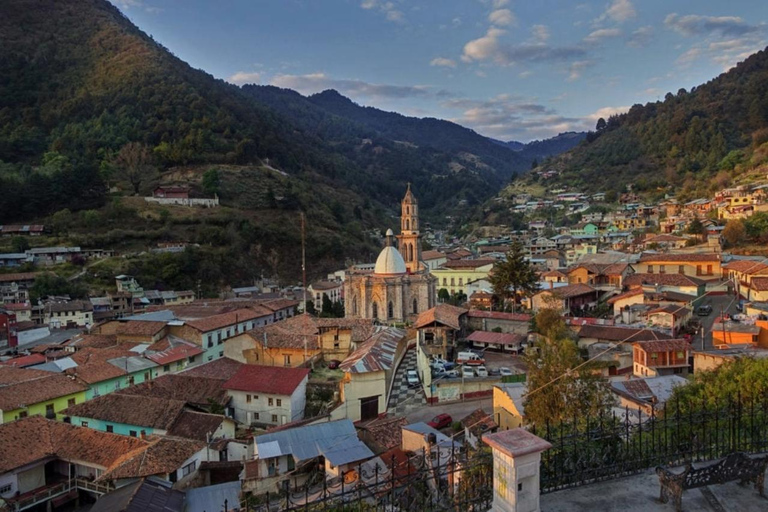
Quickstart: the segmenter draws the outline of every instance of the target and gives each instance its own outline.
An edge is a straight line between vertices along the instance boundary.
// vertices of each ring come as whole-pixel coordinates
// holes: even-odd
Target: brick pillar
[[[517,428],[484,435],[482,440],[492,448],[493,458],[494,492],[491,512],[536,512],[540,510],[539,501],[540,489],[539,484],[541,453],[552,447],[550,443],[521,428]]]

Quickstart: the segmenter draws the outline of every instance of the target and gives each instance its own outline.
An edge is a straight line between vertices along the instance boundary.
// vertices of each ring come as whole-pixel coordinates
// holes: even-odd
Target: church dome
[[[390,275],[397,274],[402,274],[406,273],[406,268],[405,263],[399,251],[395,248],[391,246],[387,246],[382,250],[377,259],[374,270],[374,274],[386,274]]]

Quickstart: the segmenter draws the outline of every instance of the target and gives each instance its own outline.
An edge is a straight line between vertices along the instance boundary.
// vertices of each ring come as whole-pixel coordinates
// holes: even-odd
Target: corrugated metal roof
[[[185,512],[214,512],[221,509],[226,500],[231,507],[239,506],[240,501],[241,483],[238,479],[238,481],[230,482],[198,488],[186,490],[186,505]]]
[[[109,363],[116,367],[129,373],[132,373],[156,367],[159,365],[145,358],[138,356],[129,356],[127,357],[121,357],[108,360]]]
[[[345,464],[371,458],[374,454],[359,439],[351,419],[335,421],[304,426],[262,435],[255,438],[256,450],[259,458],[268,458],[273,456],[290,454],[298,462],[324,456],[334,465]],[[278,448],[274,447],[277,442]]]
[[[362,344],[340,364],[339,368],[344,371],[352,373],[362,373],[386,370],[392,368],[396,351],[399,341],[405,337],[406,331],[402,329],[394,328],[388,328],[375,334],[367,341]]]

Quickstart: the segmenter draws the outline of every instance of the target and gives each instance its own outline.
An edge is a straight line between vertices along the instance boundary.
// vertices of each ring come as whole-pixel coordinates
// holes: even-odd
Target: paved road
[[[736,308],[737,302],[732,295],[707,295],[700,305],[711,305],[713,310],[709,316],[699,318],[704,329],[704,350],[710,350],[714,349],[711,330],[716,318],[720,315],[721,311],[733,315],[738,313]],[[693,346],[697,351],[702,349],[702,341],[700,336],[696,336],[693,341]]]
[[[493,411],[492,397],[487,398],[468,400],[464,402],[457,402],[446,404],[437,404],[433,406],[426,406],[409,411],[405,415],[409,423],[412,423],[421,421],[428,422],[437,414],[446,413],[450,414],[454,421],[460,420],[475,410],[481,408],[490,415]]]

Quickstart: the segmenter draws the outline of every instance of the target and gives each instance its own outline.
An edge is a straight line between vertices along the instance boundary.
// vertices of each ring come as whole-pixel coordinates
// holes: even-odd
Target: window
[[[291,364],[291,356],[289,355],[284,355],[284,366],[290,366]]]
[[[254,413],[254,419],[258,420],[259,418],[259,413],[257,412],[258,413]]]
[[[418,303],[416,298],[413,299],[412,308],[412,312],[413,314],[417,314],[418,312]]]
[[[28,416],[28,412],[27,411],[23,411],[19,413],[18,417],[19,419],[26,418]]]
[[[697,274],[698,276],[702,275],[702,267],[701,265],[697,265]]]
[[[282,403],[282,400],[280,399],[276,399],[276,406],[281,407]]]
[[[648,273],[653,273],[654,271],[654,266],[652,265],[648,265]]]
[[[273,402],[273,398],[268,398],[268,404],[269,406],[273,406],[274,405]]]
[[[455,286],[455,278],[452,277],[450,281],[451,286]]]
[[[133,386],[135,381],[134,376],[130,375],[128,381],[129,381],[129,385]]]
[[[212,334],[208,334],[207,339],[207,347],[210,348],[214,345],[213,344]]]
[[[680,351],[678,351],[676,355],[677,359],[684,359],[685,357],[685,356],[684,352]]]
[[[7,485],[0,486],[0,495],[5,494],[11,491],[12,489],[12,485],[10,484],[5,484]]]
[[[271,415],[271,419],[272,423],[277,423],[278,421],[278,416],[276,414],[272,414],[274,415]]]
[[[295,470],[295,460],[292,458],[294,457],[288,457],[287,460],[287,467],[288,471],[292,471]]]
[[[393,318],[394,314],[393,302],[392,304],[391,300],[388,304],[388,318]]]
[[[163,367],[163,371],[165,372],[169,372],[170,370],[170,365],[164,365]]]
[[[181,361],[177,361],[176,365],[176,369],[179,370],[181,370],[183,366],[183,362]]]
[[[460,277],[458,282],[459,286],[463,286],[463,278]]]
[[[252,401],[252,396],[250,394],[246,394],[246,403],[251,403]]]
[[[192,461],[191,463],[187,465],[182,468],[182,477],[186,477],[188,475],[194,472],[196,467],[196,461]]]
[[[67,402],[68,407],[74,406],[76,403],[76,399],[74,398],[69,398]]]
[[[652,353],[651,354],[651,359],[658,359],[658,353],[654,352]]]
[[[192,357],[188,357],[190,358],[188,359],[190,364],[195,362],[196,356],[190,356]]]
[[[208,361],[212,361],[213,357],[212,355],[209,355],[207,358]]]
[[[372,306],[372,318],[374,319],[378,319],[378,307],[376,303],[373,303]]]
[[[664,274],[665,272],[665,265],[660,265],[659,268],[659,272],[660,274]]]
[[[680,274],[684,274],[684,265],[679,265],[678,268],[678,273]]]
[[[219,355],[219,358],[223,357],[224,354],[223,351],[220,351],[218,357]]]
[[[81,426],[84,427],[88,427],[88,422],[86,421],[81,421]]]
[[[137,437],[137,431],[131,430],[129,433],[130,436],[133,437]]]
[[[217,343],[220,344],[221,344],[222,340],[222,335],[221,331],[218,331],[217,334]]]
[[[713,271],[713,266],[710,264],[708,264],[707,267],[707,275],[712,275]]]
[[[109,433],[113,433],[114,429],[113,430],[113,425],[106,425],[106,431]]]
[[[443,285],[446,286],[447,286],[447,278],[444,277],[443,280]]]

